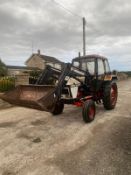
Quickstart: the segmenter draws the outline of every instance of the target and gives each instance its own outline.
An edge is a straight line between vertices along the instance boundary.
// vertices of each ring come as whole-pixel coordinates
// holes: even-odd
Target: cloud
[[[102,0],[72,0],[68,1],[62,0],[57,0],[57,2],[61,4],[68,9],[73,13],[78,15],[73,15],[65,10],[52,0],[18,0],[20,1],[14,0],[11,1],[7,0],[0,0],[0,42],[0,58],[8,64],[16,64],[22,65],[27,58],[31,55],[32,49],[32,42],[33,44],[33,48],[35,53],[39,48],[45,54],[57,57],[67,62],[71,61],[72,58],[77,56],[79,51],[83,52],[82,51],[82,18],[77,16],[86,16],[86,33],[87,53],[96,53],[107,56],[113,68],[122,69],[130,69],[131,61],[130,55],[131,55],[130,47],[131,43],[131,37],[130,33],[131,25],[131,4],[130,0],[112,0],[108,1]]]

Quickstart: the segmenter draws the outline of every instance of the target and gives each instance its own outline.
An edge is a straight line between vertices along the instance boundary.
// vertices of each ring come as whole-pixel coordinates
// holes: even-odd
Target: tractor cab
[[[86,55],[88,56],[84,56],[75,58],[72,60],[72,64],[73,66],[88,72],[91,76],[97,76],[102,75],[109,74],[111,73],[109,65],[107,58],[103,57],[104,56],[94,55]]]
[[[72,61],[72,65],[78,68],[87,72],[87,75],[85,79],[86,83],[85,81],[86,84],[90,84],[91,88],[91,90],[95,92],[98,91],[102,87],[103,81],[109,81],[113,78],[112,77],[109,65],[107,58],[103,57],[104,56],[94,55],[88,55],[86,56],[78,57],[73,59]]]

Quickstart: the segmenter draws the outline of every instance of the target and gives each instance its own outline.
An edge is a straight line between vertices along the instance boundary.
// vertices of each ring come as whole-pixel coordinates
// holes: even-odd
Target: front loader
[[[65,64],[63,69],[61,70],[48,66],[46,68],[38,79],[35,85],[21,85],[16,87],[15,89],[5,93],[1,98],[4,100],[16,105],[33,108],[45,111],[50,112],[55,115],[62,113],[64,108],[64,104],[71,104],[82,108],[82,113],[83,119],[86,123],[94,120],[96,111],[95,104],[103,103],[105,109],[109,110],[114,109],[117,101],[117,87],[116,83],[117,77],[111,74],[108,62],[106,58],[96,55],[90,55],[83,57],[79,57],[72,60],[72,64],[69,63]]]

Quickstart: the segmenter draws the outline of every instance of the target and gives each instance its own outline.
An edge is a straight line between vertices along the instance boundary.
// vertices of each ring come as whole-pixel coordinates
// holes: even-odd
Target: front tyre
[[[111,83],[105,85],[104,91],[103,94],[103,104],[105,109],[110,110],[115,108],[117,100],[118,93],[117,84],[115,82],[111,82]]]
[[[87,123],[93,121],[95,117],[96,110],[95,106],[95,102],[92,100],[87,100],[83,105],[82,113],[83,119],[84,122]]]
[[[58,115],[62,113],[64,108],[64,103],[60,101],[58,101],[55,105],[53,110],[52,113],[54,115]]]

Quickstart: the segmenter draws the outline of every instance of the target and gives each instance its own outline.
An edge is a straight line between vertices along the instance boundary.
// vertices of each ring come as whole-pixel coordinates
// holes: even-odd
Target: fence
[[[2,92],[10,90],[14,88],[15,86],[15,78],[13,77],[1,77],[0,80],[0,92]]]

